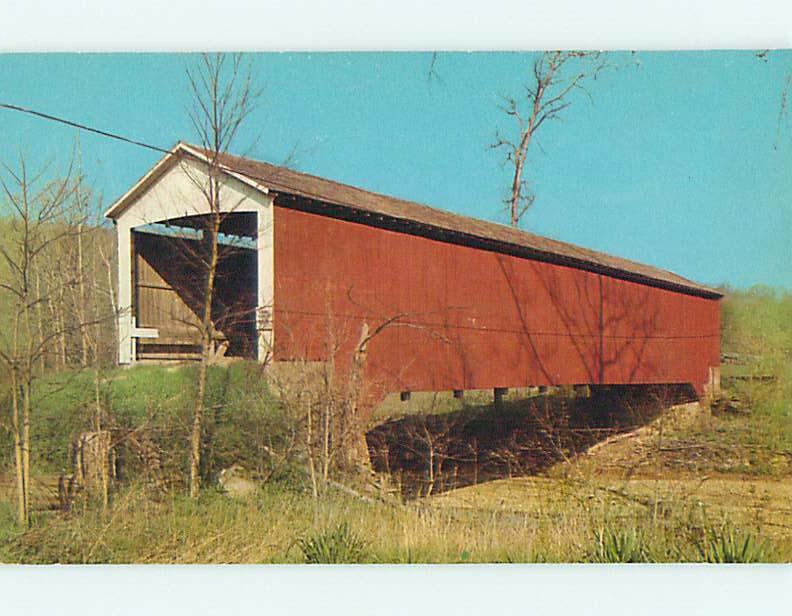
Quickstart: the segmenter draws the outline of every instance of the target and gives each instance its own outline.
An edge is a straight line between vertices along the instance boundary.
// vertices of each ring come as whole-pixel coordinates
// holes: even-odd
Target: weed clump
[[[709,531],[698,547],[702,561],[713,564],[746,564],[764,562],[771,560],[773,550],[769,543],[757,539],[753,534],[741,532],[729,525]]]
[[[644,563],[651,562],[649,549],[643,532],[633,527],[623,528],[614,528],[611,524],[595,530],[595,547],[591,556],[592,561],[598,563]]]
[[[343,564],[360,563],[365,559],[367,543],[348,527],[348,523],[344,522],[315,536],[299,539],[297,543],[307,564]]]

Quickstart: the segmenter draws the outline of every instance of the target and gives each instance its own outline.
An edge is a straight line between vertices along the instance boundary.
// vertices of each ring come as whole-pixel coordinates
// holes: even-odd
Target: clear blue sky
[[[526,230],[670,269],[701,282],[743,287],[762,283],[792,289],[792,125],[783,121],[779,134],[780,95],[792,63],[792,53],[773,52],[765,63],[750,52],[640,53],[632,60],[628,54],[614,56],[614,61],[630,66],[601,76],[589,87],[593,101],[578,97],[561,122],[544,125],[530,157],[529,176],[538,199],[524,221]],[[276,163],[297,147],[297,169],[468,215],[503,222],[502,202],[511,179],[498,154],[487,149],[497,126],[504,132],[512,128],[497,107],[499,94],[518,94],[531,69],[532,55],[511,53],[440,54],[436,66],[440,79],[428,81],[430,54],[282,54],[254,55],[255,73],[265,95],[237,144],[236,151]],[[183,70],[196,59],[188,55],[135,54],[119,55],[0,55],[0,100],[34,108],[165,147],[193,137],[185,110],[191,102]],[[84,168],[108,203],[118,197],[158,159],[158,154],[84,133],[80,137]],[[21,149],[32,161],[66,160],[77,131],[0,109],[0,160],[11,161]]]

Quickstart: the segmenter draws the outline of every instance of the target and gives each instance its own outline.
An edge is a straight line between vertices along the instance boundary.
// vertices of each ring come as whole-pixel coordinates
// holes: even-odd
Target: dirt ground
[[[725,520],[742,525],[762,528],[762,534],[788,538],[792,532],[792,483],[784,480],[749,477],[733,477],[669,479],[617,479],[570,480],[542,477],[518,477],[494,481],[450,491],[430,498],[434,506],[470,509],[530,513],[540,516],[549,510],[562,509],[569,500],[590,501],[604,497],[609,498],[613,504],[645,503],[649,509],[653,501],[693,511],[698,510],[712,520]]]
[[[729,522],[759,529],[761,534],[787,538],[792,536],[792,477],[787,453],[766,452],[767,461],[774,470],[772,475],[739,472],[750,467],[745,451],[716,442],[706,442],[690,436],[711,429],[714,420],[708,410],[694,402],[674,406],[631,429],[622,428],[605,433],[597,433],[591,425],[584,427],[568,422],[562,427],[576,437],[554,439],[542,425],[529,417],[518,420],[514,416],[500,417],[498,439],[524,451],[530,446],[541,454],[541,464],[514,466],[511,475],[503,465],[491,468],[493,474],[478,481],[460,481],[458,471],[455,479],[458,485],[440,482],[427,501],[434,506],[484,511],[525,513],[541,517],[564,515],[577,505],[581,510],[610,506],[623,512],[630,509],[657,511],[666,516],[673,509],[676,514]],[[426,464],[426,456],[408,468],[422,477],[425,486],[427,469],[419,470],[420,463]],[[425,446],[429,439],[425,435],[417,441]],[[520,426],[515,440],[515,423]],[[536,448],[540,441],[545,449]]]

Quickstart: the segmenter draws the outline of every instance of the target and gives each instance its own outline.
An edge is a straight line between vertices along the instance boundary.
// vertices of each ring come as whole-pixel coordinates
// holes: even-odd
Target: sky
[[[792,52],[774,51],[762,60],[753,51],[610,53],[614,67],[589,84],[589,96],[577,94],[561,120],[544,124],[531,147],[527,176],[537,200],[523,220],[522,228],[539,234],[668,269],[702,283],[745,288],[759,283],[792,290],[792,123],[780,116],[783,89],[792,67]],[[502,96],[520,97],[529,78],[535,53],[440,53],[435,60],[435,77],[429,78],[430,53],[276,53],[251,55],[254,77],[264,93],[231,151],[278,164],[295,151],[295,169],[474,217],[506,223],[504,207],[512,171],[489,146],[497,131],[512,136],[516,128],[499,108]],[[179,140],[196,140],[186,112],[192,102],[184,70],[198,62],[193,54],[0,54],[0,102],[24,106],[167,148]],[[12,165],[22,151],[32,166],[49,164],[51,174],[64,167],[77,139],[77,130],[0,108],[0,160]],[[155,152],[82,132],[78,138],[84,170],[107,206],[119,197],[161,157]]]

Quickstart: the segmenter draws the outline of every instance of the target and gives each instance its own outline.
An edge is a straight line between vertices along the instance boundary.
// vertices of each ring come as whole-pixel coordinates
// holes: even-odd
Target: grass
[[[792,472],[792,359],[789,363],[780,362],[774,369],[775,381],[764,383],[738,381],[731,383],[726,392],[726,396],[737,396],[747,410],[745,414],[723,414],[681,429],[669,430],[666,435],[670,442],[694,442],[728,457],[727,463],[713,464],[698,470],[759,476],[788,477]]]
[[[643,532],[633,527],[625,527],[618,525],[608,525],[595,531],[595,548],[591,556],[592,561],[598,563],[643,563],[651,561],[648,547]]]
[[[410,563],[543,562],[704,561],[727,557],[729,547],[701,552],[702,541],[716,540],[727,519],[738,549],[743,537],[756,537],[765,530],[775,528],[775,532],[763,535],[761,552],[750,546],[748,554],[763,561],[789,561],[792,557],[792,541],[787,528],[773,527],[748,515],[729,520],[734,511],[720,510],[712,501],[723,486],[688,500],[665,493],[667,505],[660,514],[630,498],[586,485],[547,479],[526,478],[489,483],[406,505],[364,501],[341,493],[328,493],[316,501],[309,493],[279,482],[268,484],[252,498],[236,501],[210,489],[197,501],[178,494],[154,498],[140,486],[131,486],[117,495],[107,516],[93,509],[65,518],[55,514],[40,516],[29,532],[10,534],[0,550],[0,558],[7,562],[48,563],[284,563],[325,562]],[[775,506],[789,503],[789,492],[776,495],[769,501],[734,482],[740,499],[750,508],[772,512]]]
[[[724,300],[723,351],[752,357],[753,363],[738,370],[776,376],[771,382],[729,381],[730,390],[752,411],[748,414],[711,416],[702,412],[663,415],[637,432],[572,460],[561,460],[540,475],[504,478],[405,502],[364,500],[331,489],[315,500],[305,488],[303,473],[268,482],[251,498],[237,501],[209,488],[195,501],[178,490],[158,494],[133,481],[116,490],[108,513],[87,506],[68,515],[38,510],[31,529],[21,533],[13,524],[13,505],[0,494],[0,561],[35,563],[280,563],[337,562],[402,563],[553,562],[792,562],[792,323],[792,299],[759,289]],[[100,373],[101,397],[120,426],[150,425],[171,449],[175,466],[183,465],[194,369],[141,367]],[[250,454],[251,444],[275,438],[282,428],[276,407],[254,366],[238,364],[211,372],[208,430],[214,464],[222,467]],[[67,463],[68,443],[90,423],[95,375],[86,371],[43,378],[38,391],[34,445],[36,477],[60,471]],[[408,403],[390,399],[377,412],[379,418],[425,413],[485,413],[491,401],[487,392],[457,400],[449,395],[414,394]],[[49,489],[40,481],[42,502]]]
[[[20,532],[15,521],[15,513],[13,503],[10,499],[8,500],[0,500],[0,547],[21,533]]]
[[[740,397],[752,410],[752,417],[736,419],[723,425],[721,434],[731,443],[757,447],[792,453],[792,294],[782,293],[763,287],[755,287],[747,292],[727,294],[722,303],[722,351],[741,356],[740,364],[723,366],[724,375],[737,374],[771,375],[775,379],[768,384],[733,379],[726,382],[732,393]]]
[[[500,479],[399,505],[365,501],[333,491],[316,500],[297,481],[268,483],[252,499],[234,500],[209,489],[196,502],[178,492],[155,496],[136,484],[117,492],[108,515],[90,508],[69,517],[41,512],[30,531],[21,534],[13,527],[11,506],[0,507],[0,561],[36,563],[227,563],[369,562],[374,563],[577,562],[657,562],[792,561],[792,487],[785,474],[760,467],[751,475],[723,467],[723,460],[706,460],[693,470],[681,467],[671,459],[659,465],[649,453],[658,451],[658,425],[649,425],[642,436],[613,443],[594,454],[557,465],[544,476]],[[681,443],[731,452],[735,443],[766,447],[775,429],[762,424],[775,407],[767,406],[749,416],[715,418],[700,414],[687,421],[676,421],[673,415],[662,417],[664,447]],[[241,372],[230,398],[244,405],[244,390],[246,376]],[[127,380],[130,401],[135,395],[135,380],[145,381],[149,367]],[[152,400],[135,402],[144,410]],[[759,391],[773,401],[776,394]]]

